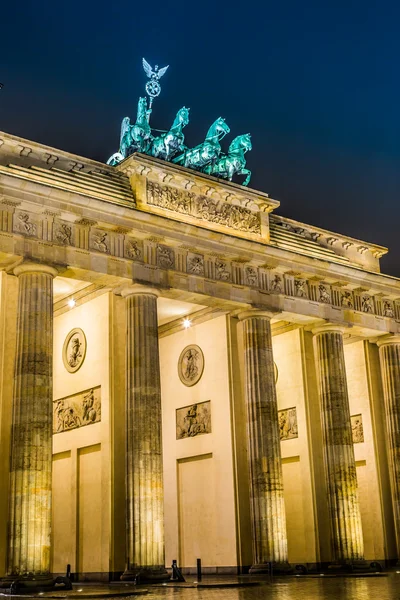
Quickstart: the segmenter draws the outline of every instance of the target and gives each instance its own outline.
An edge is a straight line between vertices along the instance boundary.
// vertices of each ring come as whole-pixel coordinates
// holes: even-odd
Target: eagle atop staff
[[[160,69],[159,70],[158,65],[155,65],[155,67],[154,72],[150,64],[143,58],[142,59],[143,68],[146,74],[150,79],[158,81],[166,72],[169,67],[169,65]]]

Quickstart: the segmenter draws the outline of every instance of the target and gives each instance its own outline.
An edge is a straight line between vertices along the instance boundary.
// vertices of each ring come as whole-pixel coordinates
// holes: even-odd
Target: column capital
[[[125,298],[132,295],[150,295],[158,297],[160,296],[160,290],[154,288],[139,284],[132,284],[124,287],[120,290],[120,295]]]
[[[398,333],[397,335],[393,334],[389,336],[384,336],[376,341],[376,343],[379,348],[386,345],[393,345],[397,344],[400,345],[400,336]]]
[[[247,309],[249,310],[244,310],[237,315],[240,321],[242,321],[251,318],[265,318],[270,320],[278,314],[278,311],[253,309]]]
[[[313,335],[316,335],[324,333],[339,333],[343,334],[349,330],[349,328],[345,326],[337,324],[326,324],[324,325],[318,326],[314,328],[311,330]]]
[[[30,273],[35,273],[48,274],[54,277],[58,276],[58,271],[55,267],[44,264],[38,263],[34,263],[24,262],[13,269],[14,275],[18,277],[23,274]]]

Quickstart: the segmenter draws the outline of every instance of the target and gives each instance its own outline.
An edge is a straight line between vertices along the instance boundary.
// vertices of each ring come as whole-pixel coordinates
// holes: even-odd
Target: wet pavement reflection
[[[219,588],[215,589],[209,588],[149,588],[148,600],[263,600],[267,599],[278,600],[400,600],[400,574],[391,574],[387,577],[353,578],[340,577],[332,578],[300,578],[274,579],[273,583],[264,583],[258,586],[235,588]]]

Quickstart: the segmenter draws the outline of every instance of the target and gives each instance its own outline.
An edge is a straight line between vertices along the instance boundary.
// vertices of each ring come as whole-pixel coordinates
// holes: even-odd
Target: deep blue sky
[[[180,106],[190,107],[191,122],[185,130],[187,144],[194,145],[202,141],[208,128],[217,116],[224,116],[232,130],[226,146],[235,135],[251,132],[254,150],[248,154],[248,166],[253,172],[251,186],[262,190],[281,201],[280,214],[389,247],[390,255],[382,260],[383,271],[400,276],[400,3],[393,1],[258,1],[187,0],[140,2],[130,1],[32,2],[3,2],[0,14],[0,80],[6,85],[0,93],[0,130],[103,161],[117,149],[121,117],[135,117],[138,95],[143,95],[145,78],[141,65],[142,55],[152,64],[171,65],[162,82],[162,95],[155,102],[151,124],[162,129],[170,125]]]

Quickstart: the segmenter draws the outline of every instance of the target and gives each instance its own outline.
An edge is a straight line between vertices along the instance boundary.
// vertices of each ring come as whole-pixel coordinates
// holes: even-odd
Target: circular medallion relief
[[[86,338],[83,330],[79,328],[75,328],[69,332],[65,339],[62,352],[63,363],[68,372],[73,373],[77,371],[82,365],[84,361],[86,353]]]
[[[185,385],[190,387],[196,384],[200,379],[203,373],[204,367],[204,356],[200,347],[196,345],[189,345],[184,348],[180,355],[178,362],[178,372],[181,382]]]

